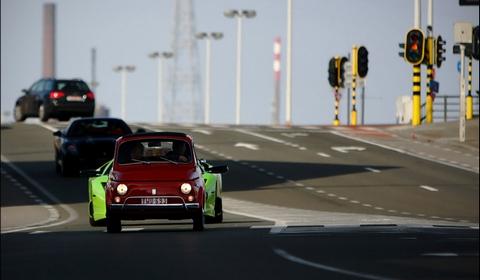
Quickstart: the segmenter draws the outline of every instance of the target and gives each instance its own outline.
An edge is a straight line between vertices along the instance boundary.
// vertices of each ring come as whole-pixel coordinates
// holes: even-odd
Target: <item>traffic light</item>
[[[358,75],[360,78],[364,78],[367,75],[368,71],[368,50],[363,46],[362,46],[358,48],[357,53],[357,67],[358,67],[357,71]]]
[[[417,65],[423,62],[424,57],[425,49],[425,37],[423,33],[420,29],[412,29],[407,32],[406,36],[405,45],[405,58],[410,64]]]
[[[472,36],[472,55],[474,59],[479,60],[480,52],[480,30],[480,29],[478,25],[473,29]]]
[[[333,57],[334,58],[331,58],[329,62],[328,74],[328,80],[331,87],[339,87],[337,63],[337,58]]]
[[[441,36],[438,36],[436,40],[436,56],[435,58],[437,67],[440,68],[443,61],[445,61],[444,53],[446,52],[445,48],[444,47],[446,43],[447,42],[443,40]]]
[[[398,53],[400,57],[404,58],[405,56],[405,43],[400,43],[398,44],[400,48],[400,52]]]
[[[345,69],[344,64],[349,60],[345,57],[343,57],[337,59],[338,71],[338,86],[342,88],[344,87],[345,77]]]

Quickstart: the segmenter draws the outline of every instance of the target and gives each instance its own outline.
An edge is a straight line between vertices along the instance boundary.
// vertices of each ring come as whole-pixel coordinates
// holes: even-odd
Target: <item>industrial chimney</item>
[[[45,3],[43,11],[43,78],[55,78],[55,3]]]

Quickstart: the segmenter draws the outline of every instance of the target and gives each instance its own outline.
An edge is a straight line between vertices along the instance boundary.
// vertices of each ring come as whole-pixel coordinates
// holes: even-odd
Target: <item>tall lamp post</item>
[[[172,57],[174,53],[170,52],[164,52],[160,53],[158,52],[154,52],[150,54],[149,53],[149,57],[153,59],[157,59],[158,60],[157,69],[157,119],[158,123],[162,123],[163,121],[163,93],[162,95],[163,89],[163,76],[164,64],[164,60]]]
[[[236,63],[236,124],[238,125],[240,124],[241,92],[241,57],[242,35],[242,18],[253,18],[257,15],[255,10],[229,10],[224,12],[224,15],[229,18],[237,18],[237,40]]]
[[[196,33],[196,38],[201,39],[199,40],[205,39],[206,41],[205,74],[205,88],[204,99],[205,97],[204,104],[204,124],[210,124],[210,69],[211,47],[211,39],[218,40],[223,39],[223,33],[219,32],[215,32],[209,33],[202,32],[197,34]]]
[[[131,65],[123,66],[120,65],[113,68],[113,71],[121,74],[121,117],[124,121],[126,118],[126,103],[127,85],[127,81],[126,76],[127,78],[127,72],[132,72],[135,70],[135,66]]]

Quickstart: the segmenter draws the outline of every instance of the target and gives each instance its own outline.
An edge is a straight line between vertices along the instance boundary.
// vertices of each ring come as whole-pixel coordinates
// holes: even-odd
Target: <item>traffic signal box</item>
[[[357,50],[357,57],[356,55],[357,61],[356,65],[357,67],[357,72],[359,77],[362,78],[366,77],[366,76],[368,72],[368,51],[364,46],[360,46]]]
[[[405,44],[404,57],[406,61],[414,65],[418,65],[422,63],[424,59],[425,53],[425,37],[423,33],[420,29],[412,29],[407,32],[405,40]]]
[[[337,62],[338,57],[334,57],[329,60],[328,76],[328,80],[331,87],[338,87],[339,85],[338,76]]]

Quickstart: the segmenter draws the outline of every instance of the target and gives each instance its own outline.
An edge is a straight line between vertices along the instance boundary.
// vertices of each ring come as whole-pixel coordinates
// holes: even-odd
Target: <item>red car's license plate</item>
[[[141,198],[141,204],[150,204],[148,205],[154,204],[152,205],[159,204],[168,204],[168,200],[167,198],[157,197],[154,197],[150,198]]]

